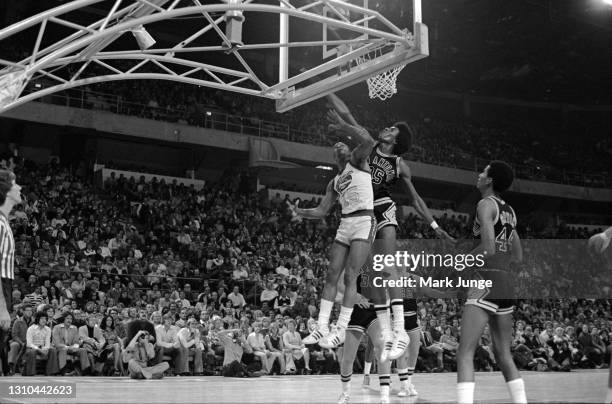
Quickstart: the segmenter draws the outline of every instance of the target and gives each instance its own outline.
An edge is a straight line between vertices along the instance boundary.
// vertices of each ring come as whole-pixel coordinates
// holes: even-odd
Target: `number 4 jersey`
[[[516,231],[517,217],[512,207],[501,199],[495,196],[488,196],[486,199],[492,200],[495,204],[496,208],[496,215],[494,219],[495,255],[486,259],[486,264],[487,268],[491,268],[503,270],[507,269],[509,265],[511,257],[511,248],[513,239]],[[481,225],[476,214],[473,226],[473,237],[480,240],[481,234]]]

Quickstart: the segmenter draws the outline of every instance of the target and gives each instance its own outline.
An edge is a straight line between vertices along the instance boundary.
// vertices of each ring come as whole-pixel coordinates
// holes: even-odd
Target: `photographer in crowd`
[[[146,331],[140,329],[129,342],[124,351],[124,357],[123,361],[128,363],[128,369],[130,378],[135,379],[159,379],[163,378],[163,374],[169,367],[168,362],[161,362],[152,366],[148,366],[148,362],[155,358],[155,349],[150,340],[155,339]]]

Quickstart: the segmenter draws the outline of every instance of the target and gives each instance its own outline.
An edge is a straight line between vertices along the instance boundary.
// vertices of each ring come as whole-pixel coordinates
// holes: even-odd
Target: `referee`
[[[9,221],[9,215],[14,206],[22,202],[21,195],[21,188],[16,182],[16,176],[12,171],[0,169],[0,288],[3,290],[0,294],[0,357],[2,364],[2,368],[6,373],[8,368],[7,349],[9,333],[9,329],[11,322],[9,311],[12,307],[12,285],[14,277],[14,262],[15,244]]]

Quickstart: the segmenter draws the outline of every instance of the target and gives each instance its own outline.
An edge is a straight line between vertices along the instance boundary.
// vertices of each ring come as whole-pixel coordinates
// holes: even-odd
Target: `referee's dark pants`
[[[9,371],[8,358],[9,347],[10,329],[5,331],[5,330],[0,329],[0,360],[2,368],[2,372],[7,375]],[[1,278],[2,290],[6,304],[7,309],[10,313],[12,309],[12,284],[13,280],[8,278]]]

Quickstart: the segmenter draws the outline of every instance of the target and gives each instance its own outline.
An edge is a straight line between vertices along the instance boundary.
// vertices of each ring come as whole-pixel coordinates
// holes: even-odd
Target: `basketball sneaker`
[[[381,358],[380,358],[382,362],[389,360],[389,355],[393,347],[393,343],[394,337],[393,332],[389,331],[388,332],[384,332],[382,333],[383,345],[383,349],[381,354]]]
[[[345,392],[342,392],[340,396],[337,403],[340,404],[349,404],[350,397],[349,393]]]
[[[346,330],[342,327],[338,327],[327,335],[319,340],[319,346],[323,348],[328,349],[335,348],[344,343],[345,338],[346,334]]]
[[[405,330],[393,331],[393,344],[391,349],[388,355],[389,360],[393,360],[397,359],[402,356],[405,351],[409,345],[410,339],[408,335]]]
[[[413,384],[410,384],[406,382],[402,382],[400,391],[396,394],[400,397],[413,396],[417,396],[418,394]]]
[[[302,340],[302,341],[305,345],[309,345],[318,343],[319,341],[328,335],[329,335],[329,329],[327,328],[323,328],[320,330],[315,330]]]
[[[362,386],[362,388],[366,389],[369,388],[370,382],[370,376],[369,374],[365,374],[363,379]]]

